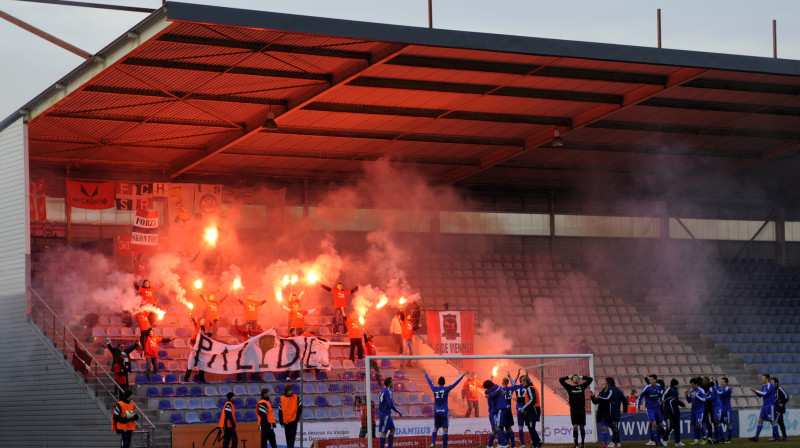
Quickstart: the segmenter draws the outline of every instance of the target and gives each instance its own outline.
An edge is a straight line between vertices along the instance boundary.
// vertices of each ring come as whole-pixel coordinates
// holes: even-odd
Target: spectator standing
[[[368,432],[367,419],[367,408],[361,396],[355,396],[354,412],[360,416],[361,426],[359,433],[359,438],[365,438]],[[370,402],[372,410],[371,416],[372,420],[371,424],[372,426],[372,437],[376,436],[376,418],[374,406],[374,401]]]
[[[358,285],[348,290],[343,290],[343,285],[340,281],[334,289],[323,284],[319,285],[324,289],[333,295],[335,310],[333,322],[333,333],[337,335],[345,333],[345,325],[347,302],[347,297],[357,291],[359,286]]]
[[[402,324],[404,320],[404,315],[402,311],[398,310],[395,316],[392,318],[390,326],[390,334],[393,341],[397,350],[398,354],[402,355],[403,351],[403,348],[401,335],[402,331]]]
[[[255,329],[248,320],[244,327],[240,327],[238,324],[238,320],[235,320],[234,325],[235,330],[239,333],[242,338],[242,342],[245,342],[251,338],[261,333]]]
[[[158,373],[158,357],[159,343],[164,343],[169,342],[175,338],[171,337],[162,337],[154,336],[152,328],[140,334],[140,343],[143,348],[146,368],[146,376],[149,382],[151,378],[151,364],[152,366],[152,373]]]
[[[112,370],[115,381],[120,388],[119,392],[119,399],[122,400],[126,391],[130,390],[128,374],[132,371],[130,353],[138,347],[138,342],[134,342],[130,347],[126,348],[121,341],[115,348],[110,339],[105,339],[106,346],[112,355]]]
[[[191,315],[190,318],[195,328],[194,333],[190,341],[190,346],[194,346],[196,341],[198,337],[201,333],[205,336],[210,338],[213,334],[211,332],[207,331],[205,318],[200,318],[199,322],[195,320]],[[197,379],[200,383],[205,383],[205,372],[202,368],[200,363],[197,367],[199,372]],[[190,378],[192,368],[187,368],[184,378],[183,382],[188,382]],[[212,325],[217,321],[215,321],[210,324]]]
[[[130,448],[133,431],[135,430],[135,423],[139,418],[138,414],[135,414],[135,406],[131,399],[133,392],[128,389],[123,395],[122,399],[116,403],[112,416],[112,430],[120,435],[120,448]]]
[[[630,414],[636,413],[637,409],[638,396],[635,389],[634,391],[633,389],[629,391],[631,392],[627,398],[627,413],[632,413]]]
[[[359,320],[359,316],[355,310],[350,313],[350,315],[347,321],[348,337],[350,341],[350,352],[349,359],[355,363],[356,350],[358,359],[364,359],[364,348],[362,338],[362,326]]]
[[[293,385],[286,385],[284,394],[280,399],[279,416],[280,414],[280,423],[285,431],[285,437],[287,448],[294,448],[297,430],[298,421],[302,413],[302,403],[299,402],[298,396],[293,394]]]
[[[214,322],[218,321],[220,317],[219,308],[223,302],[227,299],[228,295],[227,292],[220,300],[216,300],[214,292],[206,296],[201,294],[200,297],[204,301],[206,308],[205,313],[205,317],[208,322]]]
[[[406,318],[410,318],[413,324],[413,330],[411,331],[416,331],[420,326],[420,316],[421,312],[419,307],[418,300],[413,300],[407,304],[405,310]]]
[[[467,412],[464,418],[469,418],[474,408],[475,418],[479,418],[479,408],[478,404],[479,392],[478,388],[480,387],[474,376],[470,375],[466,377],[466,378],[461,390],[461,396],[467,405]]]
[[[401,337],[403,346],[402,355],[413,356],[414,352],[413,347],[413,337],[414,325],[410,316],[407,313],[402,324],[402,328]],[[411,360],[401,360],[400,365],[401,369],[405,365],[410,367],[412,364]]]
[[[261,439],[260,448],[267,448],[267,443],[272,448],[277,448],[275,432],[276,424],[272,407],[269,397],[269,389],[265,388],[261,388],[261,400],[257,403],[258,423],[258,427],[261,434]]]
[[[364,333],[364,341],[365,351],[367,356],[377,356],[378,352],[376,347],[374,343],[374,336]],[[377,360],[371,359],[370,362],[370,367],[374,372],[377,384],[381,384],[382,380],[379,367]]]
[[[266,300],[256,301],[253,294],[249,294],[245,300],[237,299],[244,307],[245,323],[250,325],[254,329],[258,329],[258,308],[266,303]]]
[[[316,312],[316,307],[309,310],[301,310],[299,299],[298,301],[291,302],[291,309],[285,306],[281,307],[288,312],[289,322],[290,322],[289,331],[290,336],[301,336],[305,330],[305,322],[304,318],[306,315]]]
[[[224,405],[218,426],[223,429],[223,448],[237,448],[238,444],[238,435],[236,429],[235,407],[233,401],[233,397],[236,395],[232,392],[228,392],[226,396],[227,400]]]

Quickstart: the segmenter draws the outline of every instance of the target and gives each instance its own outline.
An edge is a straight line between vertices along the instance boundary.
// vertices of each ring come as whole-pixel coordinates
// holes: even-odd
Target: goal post
[[[384,384],[376,384],[371,365],[377,363],[383,378],[403,374],[394,369],[396,363],[411,363],[424,368],[432,375],[431,379],[435,384],[439,376],[447,377],[446,381],[449,385],[468,369],[479,384],[492,377],[498,385],[508,371],[513,379],[517,379],[517,370],[526,371],[538,393],[542,411],[538,423],[534,425],[542,441],[572,443],[572,437],[566,392],[559,382],[559,378],[576,374],[594,377],[594,354],[534,354],[528,355],[388,355],[366,356],[363,377],[366,394],[366,421],[379,420],[373,413],[377,413],[377,398]],[[476,439],[476,434],[488,434],[489,423],[484,419],[464,422],[459,418],[455,418],[460,424],[453,425],[454,416],[451,409],[450,421],[450,448],[468,448],[472,446],[487,446],[488,436]],[[394,446],[400,448],[428,448],[431,444],[431,433],[424,434],[418,429],[426,425],[417,425],[416,440],[399,443],[396,439]],[[597,441],[594,409],[587,398],[586,442]],[[406,379],[408,383],[416,382],[414,389],[423,395],[432,393],[421,372]],[[433,417],[428,409],[427,413],[409,416],[404,414],[403,420],[414,419],[428,422],[427,427],[433,429]],[[367,424],[367,448],[373,448],[373,439],[379,435],[373,433],[372,425]],[[453,435],[472,434],[472,441],[454,440]],[[451,391],[453,395],[458,395],[463,385],[459,385]],[[393,393],[396,397],[407,389],[398,391],[396,382]],[[479,402],[487,406],[481,388]],[[516,435],[517,419],[512,415],[514,420],[512,430]],[[516,414],[515,403],[512,403],[512,413]],[[432,402],[427,396],[423,398],[432,406]],[[589,389],[595,391],[594,381]]]

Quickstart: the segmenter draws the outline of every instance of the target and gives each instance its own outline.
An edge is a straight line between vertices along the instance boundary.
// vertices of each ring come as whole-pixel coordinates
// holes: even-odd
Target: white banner
[[[224,374],[270,371],[285,371],[300,370],[301,360],[304,369],[330,370],[329,360],[328,341],[314,337],[302,337],[280,338],[272,328],[244,342],[236,345],[225,344],[200,334],[189,356],[188,365],[190,369],[200,365],[205,372]]]

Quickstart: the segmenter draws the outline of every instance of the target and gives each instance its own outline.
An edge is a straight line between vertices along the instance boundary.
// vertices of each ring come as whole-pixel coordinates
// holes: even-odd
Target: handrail
[[[89,358],[89,363],[85,357],[77,356],[84,369],[84,377],[87,384],[92,380],[95,395],[109,408],[117,402],[117,394],[122,390],[113,377],[98,361],[46,302],[32,287],[28,287],[32,294],[30,298],[35,296],[38,302],[31,301],[30,316],[33,322],[37,323],[42,332],[53,341],[54,346],[58,349],[58,343],[61,342],[60,351],[66,355],[77,355],[75,345]],[[139,411],[139,415],[144,418],[148,427],[144,428],[148,435],[148,446],[152,445],[155,430],[155,426],[141,407],[134,403],[135,408]],[[60,335],[57,330],[57,324],[61,326]],[[42,319],[38,322],[34,312]],[[39,305],[44,308],[48,315],[40,309]],[[49,326],[51,333],[47,334]],[[101,388],[104,395],[101,397]],[[140,422],[140,427],[145,426]],[[49,322],[52,315],[52,323]],[[93,369],[90,365],[94,364]]]

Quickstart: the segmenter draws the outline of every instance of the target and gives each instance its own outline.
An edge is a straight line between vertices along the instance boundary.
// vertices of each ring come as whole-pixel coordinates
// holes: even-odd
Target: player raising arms
[[[449,416],[449,411],[448,402],[449,392],[469,373],[468,371],[463,374],[449,386],[445,386],[445,377],[439,377],[437,382],[439,386],[435,386],[424,368],[422,370],[434,396],[434,429],[432,433],[431,444],[431,448],[435,447],[436,440],[439,428],[443,428],[442,448],[446,448],[448,440]]]
[[[663,430],[663,418],[660,407],[660,401],[663,390],[657,382],[657,375],[653,374],[643,378],[650,383],[640,392],[636,407],[639,409],[643,400],[645,403],[645,407],[651,427],[651,440],[646,445],[653,446],[651,445],[661,446],[661,433]]]
[[[585,390],[591,385],[593,378],[575,374],[570,377],[563,377],[559,379],[560,384],[567,390],[569,403],[571,420],[573,427],[574,448],[578,448],[578,433],[580,430],[581,439],[580,448],[584,448],[585,438],[586,413],[585,406]],[[584,382],[580,383],[581,379]]]

